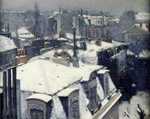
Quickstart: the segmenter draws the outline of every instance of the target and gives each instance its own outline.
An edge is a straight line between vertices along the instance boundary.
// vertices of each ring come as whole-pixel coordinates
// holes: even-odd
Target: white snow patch
[[[46,60],[40,59],[36,60],[32,61],[34,62],[30,62],[22,66],[18,67],[17,72],[17,79],[19,79],[21,83],[21,90],[30,91],[35,91],[39,93],[42,93],[53,94],[60,90],[61,90],[67,86],[72,84],[73,83],[82,79],[82,76],[79,69],[78,71],[78,68],[68,67],[58,64]]]
[[[148,50],[144,50],[140,52],[139,55],[140,58],[149,58],[150,56],[150,51]]]
[[[1,52],[9,50],[16,48],[15,44],[14,44],[13,40],[7,37],[0,35],[0,52]]]
[[[48,95],[42,94],[34,94],[30,96],[26,99],[28,100],[33,99],[38,99],[43,101],[47,103],[48,102],[52,99],[52,97]]]
[[[109,93],[110,92],[112,92],[117,90],[109,74],[107,73],[106,73],[108,80]]]
[[[67,119],[66,115],[61,102],[58,96],[54,96],[53,99],[53,105],[54,103],[52,111],[52,115],[50,119]]]
[[[92,115],[88,108],[87,107],[88,103],[89,105],[89,100],[87,98],[83,88],[81,84],[80,85],[80,89],[79,96],[79,100],[80,114],[80,119],[92,119]]]
[[[27,39],[31,39],[35,37],[34,36],[26,27],[22,27],[18,29],[17,32],[19,38]]]
[[[101,101],[102,100],[105,98],[104,91],[101,84],[100,83],[99,79],[97,78],[96,77],[97,85],[97,93]]]

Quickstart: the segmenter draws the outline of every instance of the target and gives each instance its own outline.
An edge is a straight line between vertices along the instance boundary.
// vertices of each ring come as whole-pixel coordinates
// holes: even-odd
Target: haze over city
[[[0,119],[111,119],[150,119],[150,47],[150,11],[149,6],[150,0],[0,0]]]
[[[47,10],[56,9],[60,7],[63,8],[72,9],[76,9],[80,8],[94,10],[101,10],[115,12],[119,12],[119,13],[124,11],[127,10],[143,11],[147,11],[149,10],[148,6],[149,2],[149,0],[13,0],[13,2],[10,2],[10,0],[3,0],[3,7],[6,9],[18,9],[16,10],[24,9],[32,9],[36,1],[39,5],[41,10]]]

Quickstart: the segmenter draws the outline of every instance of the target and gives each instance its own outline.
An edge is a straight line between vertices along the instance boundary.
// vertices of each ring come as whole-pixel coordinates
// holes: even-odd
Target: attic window
[[[31,118],[32,119],[44,119],[44,112],[42,110],[32,109],[30,110]]]

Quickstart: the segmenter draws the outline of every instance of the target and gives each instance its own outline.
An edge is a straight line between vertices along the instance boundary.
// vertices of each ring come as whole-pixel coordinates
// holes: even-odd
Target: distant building
[[[143,29],[149,31],[150,31],[150,14],[148,13],[137,13],[135,17],[136,17],[136,25],[137,25]]]
[[[119,21],[120,20],[114,17],[109,17],[104,15],[100,16],[84,15],[81,17],[82,23],[82,25],[80,22],[80,31],[83,36],[91,40],[92,39],[96,38],[98,39],[107,40],[105,39],[108,35],[108,29],[107,27],[111,24],[118,23]]]
[[[128,59],[128,76],[132,82],[132,83],[136,84],[136,89],[139,90],[143,90],[149,88],[149,69],[150,55],[150,48],[149,50],[150,40],[149,42],[150,33],[149,31],[145,31],[145,30],[138,26],[135,25],[123,32],[124,40],[125,38],[124,42],[128,43],[128,49],[127,53]]]
[[[17,89],[16,72],[16,60],[17,50],[15,45],[12,39],[9,38],[5,36],[0,35],[0,118],[3,119],[17,119],[17,100]]]
[[[98,16],[88,15],[83,15],[83,17],[85,21],[86,24],[89,25],[99,26],[106,25],[112,22],[114,22],[118,23],[119,21],[119,19],[114,17],[102,15],[100,16],[96,15]]]
[[[30,46],[32,43],[32,41],[36,40],[35,36],[29,31],[27,27],[22,27],[18,29],[17,29],[16,33],[12,33],[12,37],[16,39],[16,41],[15,39],[18,48],[24,48],[26,46]]]
[[[17,56],[18,62],[28,62],[26,61],[34,56],[36,56],[40,54],[40,50],[44,47],[44,40],[36,39],[34,35],[29,31],[27,27],[22,27],[18,29],[16,34],[13,35],[13,37],[15,40],[15,44],[17,45],[18,49],[18,54]]]
[[[150,41],[149,43],[150,32],[146,31],[139,27],[135,25],[132,26],[128,29],[122,32],[122,35],[125,43],[128,43],[129,49],[131,51],[134,53],[136,54],[134,55],[139,55],[140,52],[145,49],[149,49],[149,47]]]

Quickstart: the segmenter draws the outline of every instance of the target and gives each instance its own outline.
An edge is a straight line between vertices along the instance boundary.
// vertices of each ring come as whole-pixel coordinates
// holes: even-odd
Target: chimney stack
[[[63,9],[59,8],[59,13],[57,17],[57,32],[59,35],[62,30],[62,10]]]
[[[74,45],[73,50],[73,66],[75,67],[79,67],[79,63],[77,53],[77,48],[76,35],[76,20],[74,16],[73,19],[73,47]]]

